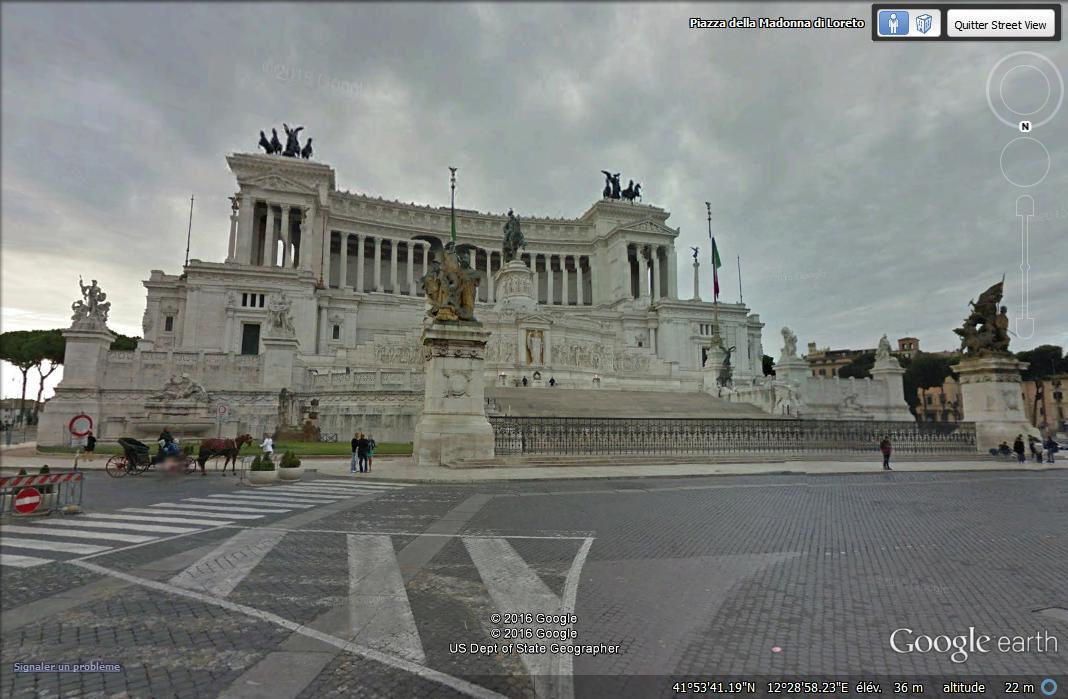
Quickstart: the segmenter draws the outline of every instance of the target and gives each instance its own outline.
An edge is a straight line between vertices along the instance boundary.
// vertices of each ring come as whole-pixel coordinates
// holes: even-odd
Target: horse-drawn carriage
[[[191,472],[196,469],[196,460],[192,455],[180,450],[176,453],[167,454],[161,449],[155,456],[151,455],[149,446],[138,440],[124,437],[117,440],[123,451],[122,455],[111,456],[108,461],[105,468],[108,474],[113,477],[121,477],[129,474],[138,475],[161,463],[164,467],[163,472],[171,474],[182,474]]]

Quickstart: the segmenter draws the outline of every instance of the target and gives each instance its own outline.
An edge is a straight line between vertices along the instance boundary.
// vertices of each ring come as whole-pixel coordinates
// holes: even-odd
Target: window
[[[265,308],[265,294],[257,293],[243,292],[241,296],[241,306],[248,308]]]
[[[256,323],[246,323],[242,325],[241,355],[258,355],[259,351],[260,328],[260,324]]]
[[[340,338],[341,328],[339,324],[333,324],[332,329],[332,340],[339,340]]]
[[[173,332],[173,325],[174,317],[170,315],[165,317],[164,328],[164,332]]]

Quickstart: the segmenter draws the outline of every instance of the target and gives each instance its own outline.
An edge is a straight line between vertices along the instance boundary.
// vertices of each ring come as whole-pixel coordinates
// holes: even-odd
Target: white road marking
[[[197,590],[221,598],[228,596],[277,544],[285,536],[284,532],[262,529],[251,529],[241,531],[172,578],[170,584],[190,590]]]
[[[164,583],[135,576],[84,561],[71,561],[74,565],[163,593],[183,596],[259,619],[335,647],[346,652],[372,660],[440,684],[478,699],[507,699],[505,696],[464,680],[416,663],[338,638],[268,612],[196,592],[174,587]]]
[[[392,491],[387,491],[376,489],[359,488],[318,487],[300,491],[308,494],[329,495],[337,497],[350,497],[355,495],[378,494]]]
[[[216,512],[221,516],[232,516],[228,513],[234,512],[243,513],[271,514],[280,513],[291,511],[288,509],[281,509],[223,506],[220,504],[216,506],[211,506],[196,504],[188,504],[183,501],[178,503],[157,503],[152,506],[157,507],[171,509],[187,510],[192,513],[207,515],[209,511]]]
[[[504,538],[484,539],[464,539],[464,543],[497,609],[502,612],[506,611],[532,614],[543,613],[555,614],[564,612],[564,604]],[[524,653],[519,656],[534,681],[536,697],[574,697],[572,675],[548,654]]]
[[[21,555],[0,553],[0,566],[6,565],[16,567],[25,568],[38,566],[54,562],[53,560]]]
[[[319,504],[324,504],[322,500],[299,498],[301,497],[289,497],[288,494],[282,493],[281,494],[263,495],[227,494],[211,494],[206,497],[218,500],[266,501],[284,504],[297,504],[311,506]],[[333,500],[328,500],[325,502],[330,502]]]
[[[110,550],[113,547],[64,542],[51,541],[21,537],[0,537],[0,547],[20,548],[81,554],[91,554]]]
[[[262,519],[264,515],[205,512],[180,509],[158,509],[136,508],[125,508],[119,512],[173,515],[196,515],[197,517],[212,518],[217,518],[231,520],[247,520]],[[231,522],[224,522],[220,521],[219,524],[230,524]]]
[[[154,525],[131,522],[127,523],[111,522],[85,521],[80,518],[76,520],[66,519],[58,519],[32,526],[39,527],[51,526],[70,527],[79,527],[103,529],[114,529],[177,534],[199,531],[199,528]]]
[[[391,539],[385,535],[351,535],[346,536],[348,545],[349,583],[348,608],[352,641],[422,664],[426,659]]]
[[[383,490],[394,490],[403,488],[408,486],[380,483],[367,481],[365,482],[341,481],[325,480],[318,480],[297,486],[298,487],[306,488],[323,487],[362,488],[380,489]]]
[[[100,519],[111,520],[129,521],[133,523],[142,522],[150,522],[217,526],[233,524],[233,521],[228,521],[209,519],[201,519],[178,517],[157,517],[145,515],[125,514],[81,514],[78,519],[96,520]],[[157,512],[155,509],[151,512]]]
[[[53,536],[82,539],[94,539],[120,541],[131,543],[141,543],[155,540],[159,537],[103,532],[96,532],[69,530],[51,530],[44,524],[35,526],[21,526],[11,525],[0,527],[0,535],[8,532],[22,534]]]
[[[278,500],[274,500],[267,498],[258,498],[254,501],[250,499],[246,500],[236,499],[226,499],[194,498],[184,498],[181,503],[201,503],[213,505],[261,505],[285,507],[300,509],[305,509],[312,506],[286,503]]]
[[[333,502],[343,495],[332,495],[317,493],[309,493],[295,489],[285,488],[280,488],[271,490],[270,497],[281,495],[287,496],[292,495],[301,500],[319,502]],[[231,497],[243,496],[256,497],[260,496],[244,493],[235,493]]]

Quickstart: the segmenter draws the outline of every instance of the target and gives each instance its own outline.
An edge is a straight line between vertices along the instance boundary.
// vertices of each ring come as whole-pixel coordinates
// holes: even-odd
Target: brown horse
[[[205,465],[208,459],[220,456],[226,457],[222,471],[224,476],[228,465],[233,464],[233,471],[236,476],[236,460],[243,445],[253,443],[250,434],[243,434],[234,439],[204,439],[200,444],[197,461],[202,472],[205,473]]]

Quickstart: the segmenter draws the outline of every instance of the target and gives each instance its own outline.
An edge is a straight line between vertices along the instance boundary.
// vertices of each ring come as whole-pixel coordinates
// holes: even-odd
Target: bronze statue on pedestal
[[[961,327],[953,330],[961,339],[961,349],[965,355],[978,356],[993,354],[1008,354],[1009,338],[1007,311],[1006,306],[999,306],[1003,293],[1004,279],[982,293],[976,302],[969,301],[972,311]]]

